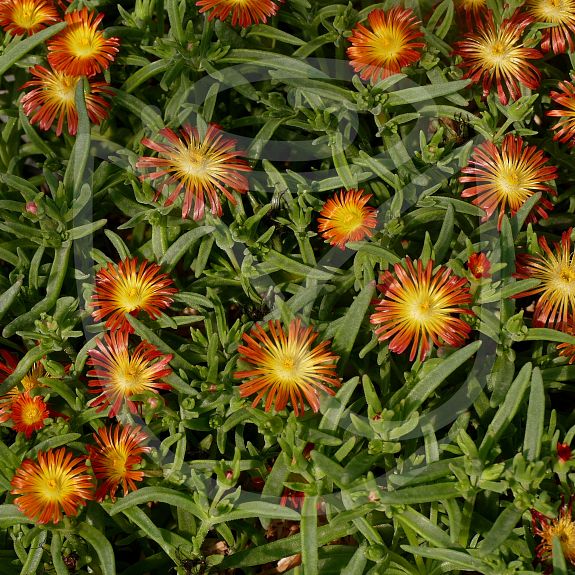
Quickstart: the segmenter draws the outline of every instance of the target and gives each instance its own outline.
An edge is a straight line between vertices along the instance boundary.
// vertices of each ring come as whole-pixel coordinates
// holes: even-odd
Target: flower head
[[[143,261],[139,266],[137,258],[123,260],[116,266],[111,263],[96,274],[94,293],[90,304],[94,309],[92,316],[96,322],[106,318],[106,328],[114,330],[122,330],[132,334],[133,329],[126,318],[126,314],[136,315],[143,310],[153,319],[159,317],[162,309],[168,308],[174,300],[170,296],[178,291],[173,287],[173,282],[166,274],[160,273],[160,265]]]
[[[562,504],[557,518],[550,518],[535,510],[531,509],[532,521],[532,526],[534,535],[542,538],[536,549],[537,558],[541,561],[546,561],[552,559],[553,551],[553,541],[555,537],[559,539],[564,557],[571,565],[575,565],[575,523],[572,517],[572,502]]]
[[[244,153],[236,149],[236,141],[223,135],[220,129],[215,124],[210,124],[205,135],[200,137],[198,130],[187,123],[180,131],[179,136],[169,128],[162,129],[160,133],[169,142],[158,143],[146,138],[142,140],[142,144],[159,153],[161,157],[141,157],[135,166],[139,168],[154,168],[154,172],[142,175],[141,179],[155,180],[167,176],[156,195],[157,200],[165,188],[171,184],[177,184],[165,203],[166,206],[173,204],[183,189],[184,195],[182,206],[182,218],[186,218],[193,207],[193,219],[197,220],[203,218],[207,196],[213,214],[221,217],[222,209],[218,191],[222,193],[235,205],[236,201],[228,188],[243,194],[248,188],[248,180],[241,172],[249,172],[251,168],[246,161],[240,158]]]
[[[458,14],[464,16],[465,24],[469,30],[472,30],[478,21],[486,11],[487,4],[487,0],[454,0],[455,8]]]
[[[111,428],[101,427],[93,436],[97,446],[88,446],[90,462],[96,478],[104,481],[96,491],[96,500],[101,501],[109,494],[112,501],[116,500],[116,491],[121,486],[125,495],[131,490],[137,490],[136,482],[142,481],[145,472],[135,469],[142,461],[142,455],[151,450],[143,444],[147,441],[147,436],[138,425],[134,427],[118,425]]]
[[[421,57],[421,49],[425,47],[425,43],[417,40],[423,37],[420,27],[420,23],[413,10],[396,6],[388,11],[375,9],[370,12],[367,17],[369,28],[358,23],[352,31],[349,41],[352,45],[346,51],[354,70],[364,80],[368,80],[375,84],[379,81],[392,75],[400,73],[402,68],[418,61]]]
[[[50,25],[61,20],[55,6],[51,0],[13,0],[7,1],[5,0],[0,3],[0,25],[5,31],[14,35],[33,34]]]
[[[253,402],[254,408],[265,396],[265,410],[269,411],[274,403],[276,411],[282,411],[290,400],[297,417],[305,411],[305,399],[315,413],[319,410],[319,390],[335,396],[333,388],[341,385],[336,372],[336,364],[338,357],[329,350],[330,341],[325,341],[314,347],[311,346],[319,334],[310,327],[304,328],[299,319],[291,322],[286,333],[278,320],[268,322],[269,335],[260,325],[255,325],[249,334],[244,333],[243,338],[246,345],[239,346],[240,359],[251,364],[253,369],[239,371],[234,374],[235,378],[247,380],[239,386],[241,398],[257,394]]]
[[[474,253],[469,257],[467,265],[469,270],[472,274],[477,279],[490,277],[490,273],[491,265],[487,257],[484,253],[480,252],[481,253]]]
[[[128,341],[128,334],[123,330],[104,334],[103,340],[96,340],[97,348],[89,350],[88,364],[95,368],[87,372],[88,377],[96,378],[89,382],[90,392],[101,394],[90,402],[101,411],[110,405],[109,417],[113,417],[120,412],[124,401],[132,413],[137,413],[136,404],[131,400],[131,396],[148,392],[157,393],[161,389],[171,389],[170,385],[161,380],[171,374],[171,370],[168,364],[174,356],[170,355],[165,356],[153,345],[144,341],[139,343],[133,351],[129,352]]]
[[[553,109],[547,112],[547,116],[560,118],[552,128],[555,132],[553,140],[566,144],[570,147],[575,146],[575,86],[573,82],[565,81],[559,83],[558,88],[561,91],[551,91],[550,96],[553,101],[557,104],[565,108]]]
[[[506,105],[509,99],[516,100],[520,97],[519,83],[535,90],[540,84],[540,71],[533,65],[532,61],[541,58],[542,54],[538,50],[524,47],[521,41],[521,36],[524,30],[533,20],[530,16],[517,12],[509,19],[504,20],[499,27],[494,22],[492,13],[488,11],[485,21],[479,20],[476,24],[476,31],[470,31],[462,41],[455,43],[455,54],[462,57],[461,67],[467,70],[463,78],[470,78],[473,84],[482,83],[483,97],[486,98],[495,82],[498,95],[502,104]]]
[[[572,37],[575,32],[575,0],[527,0],[527,11],[532,16],[535,21],[553,25],[541,31],[542,35],[541,49],[545,52],[553,51],[556,54],[575,51],[575,44]]]
[[[508,134],[504,139],[500,149],[491,141],[485,142],[476,148],[467,166],[461,170],[464,176],[460,177],[460,182],[475,184],[462,192],[462,197],[474,197],[473,203],[486,211],[483,221],[488,220],[499,208],[498,229],[501,229],[503,216],[508,209],[513,217],[531,196],[538,192],[542,192],[542,197],[529,215],[526,221],[535,222],[539,217],[547,218],[547,211],[553,208],[551,202],[544,195],[555,195],[555,191],[547,183],[557,178],[557,167],[547,165],[548,159],[536,146],[525,145],[521,138]]]
[[[7,422],[12,416],[12,408],[14,404],[23,394],[28,393],[32,390],[44,386],[39,380],[45,375],[45,370],[43,364],[38,362],[34,364],[32,368],[22,379],[19,385],[12,387],[7,393],[0,397],[0,422]],[[11,374],[16,367],[18,362],[9,352],[3,352],[10,357],[6,358]]]
[[[209,21],[216,18],[224,22],[231,13],[233,26],[239,25],[244,28],[256,23],[266,23],[267,19],[275,15],[279,8],[279,0],[200,0],[195,3],[200,8],[199,12],[203,13],[211,10],[208,16]]]
[[[93,478],[86,474],[87,470],[84,457],[75,457],[63,447],[56,450],[49,450],[45,453],[39,451],[36,462],[29,459],[25,460],[17,470],[11,482],[12,489],[10,493],[21,496],[15,499],[15,503],[23,514],[40,524],[45,524],[49,522],[58,523],[62,517],[62,513],[69,516],[75,516],[80,506],[85,505],[86,501],[93,499]]]
[[[557,442],[557,456],[560,461],[564,463],[571,459],[572,452],[569,444]]]
[[[61,134],[66,122],[69,135],[76,135],[78,126],[78,115],[75,101],[76,89],[82,78],[47,69],[39,64],[29,69],[34,78],[23,85],[22,89],[30,87],[34,88],[22,97],[23,112],[30,118],[30,124],[38,124],[42,130],[48,131],[57,119],[56,132],[57,137]],[[109,104],[103,97],[112,95],[108,83],[99,81],[88,81],[88,89],[84,95],[88,115],[91,122],[98,125],[107,117]]]
[[[114,37],[106,39],[102,31],[98,27],[105,15],[91,12],[85,7],[81,10],[64,14],[67,27],[61,32],[48,41],[48,61],[54,70],[63,72],[71,76],[92,76],[107,69],[118,53],[119,39]]]
[[[403,353],[411,344],[410,361],[414,359],[420,347],[419,359],[423,361],[431,346],[430,340],[437,346],[444,344],[459,348],[470,334],[471,327],[459,314],[475,315],[468,307],[472,300],[467,279],[453,275],[451,270],[442,266],[434,273],[432,259],[424,266],[421,260],[413,261],[407,257],[404,265],[400,263],[394,265],[395,275],[388,271],[382,274],[379,288],[383,295],[376,305],[376,312],[371,315],[371,323],[379,327],[374,330],[380,341],[390,340],[389,349],[396,353]]]
[[[38,431],[44,427],[44,420],[49,417],[49,411],[45,402],[40,396],[36,396],[32,397],[29,392],[21,394],[12,404],[11,409],[11,416],[13,423],[13,429],[18,432],[23,432],[28,440],[30,439],[34,431]]]
[[[546,325],[561,328],[566,327],[573,321],[575,309],[575,255],[571,247],[571,228],[562,234],[561,242],[555,242],[553,251],[549,246],[545,237],[538,237],[538,243],[543,253],[535,255],[523,254],[518,255],[514,277],[521,279],[539,279],[541,283],[533,289],[517,294],[516,298],[539,295],[535,308],[533,318],[533,325],[538,328]]]
[[[372,230],[377,226],[377,210],[366,205],[372,194],[364,194],[363,190],[343,191],[326,201],[320,213],[322,217],[318,219],[318,229],[324,239],[330,243],[344,250],[346,242],[359,241],[374,234]]]

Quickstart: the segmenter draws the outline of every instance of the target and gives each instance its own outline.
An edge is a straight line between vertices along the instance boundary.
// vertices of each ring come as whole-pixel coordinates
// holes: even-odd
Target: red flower
[[[475,278],[486,278],[490,277],[490,273],[491,265],[488,259],[484,253],[473,253],[469,258],[467,265],[469,270]]]
[[[571,82],[565,81],[559,83],[558,88],[561,91],[550,91],[550,98],[557,104],[564,107],[566,109],[553,109],[547,112],[547,116],[560,118],[552,128],[555,132],[553,140],[566,144],[570,147],[575,146],[575,85]]]
[[[34,431],[38,431],[44,427],[44,420],[50,416],[49,411],[45,402],[40,396],[32,396],[27,392],[20,395],[12,404],[11,411],[11,415],[13,423],[13,429],[18,432],[23,432],[28,440],[30,439]]]
[[[572,454],[571,450],[570,445],[566,443],[562,443],[558,442],[557,445],[557,456],[560,461],[564,463],[570,460]]]
[[[572,516],[572,500],[567,504],[563,503],[556,518],[550,518],[533,509],[531,510],[532,520],[532,526],[534,535],[540,537],[541,541],[536,548],[536,553],[538,560],[543,562],[552,560],[553,554],[553,538],[559,539],[564,557],[571,565],[575,565],[575,523]],[[545,571],[549,573],[552,571]]]
[[[14,35],[33,34],[61,20],[53,3],[49,0],[4,0],[0,2],[0,25],[5,31]]]
[[[542,37],[541,48],[544,52],[548,52],[552,50],[554,54],[564,53],[568,51],[573,52],[575,48],[575,44],[573,41],[573,34],[575,34],[575,0],[528,0],[527,5],[528,13],[532,16],[535,21],[552,25],[541,30]]]
[[[208,18],[210,20],[217,18],[224,22],[231,13],[233,26],[239,25],[244,28],[256,23],[266,23],[268,18],[274,16],[277,12],[279,8],[279,0],[242,0],[240,3],[236,0],[201,0],[196,2],[196,6],[200,7],[200,13],[210,11]]]

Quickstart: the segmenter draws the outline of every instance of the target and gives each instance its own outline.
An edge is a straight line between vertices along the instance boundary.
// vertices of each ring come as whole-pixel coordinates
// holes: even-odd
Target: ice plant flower
[[[396,6],[388,11],[373,9],[367,16],[368,28],[360,23],[355,26],[348,40],[352,44],[346,51],[354,70],[363,80],[367,80],[374,84],[383,79],[400,72],[402,68],[419,61],[421,57],[421,49],[425,47],[425,43],[419,40],[424,36],[420,29],[421,22],[417,18],[413,10]]]
[[[252,171],[246,160],[240,158],[245,152],[236,149],[236,140],[225,137],[219,127],[214,124],[209,125],[205,135],[202,138],[196,128],[186,123],[178,134],[168,128],[161,129],[159,134],[166,139],[167,143],[159,143],[147,138],[142,140],[142,144],[159,153],[160,157],[141,157],[135,166],[139,168],[153,168],[154,172],[142,175],[141,179],[155,180],[167,176],[156,193],[156,201],[168,185],[175,184],[175,188],[165,202],[166,206],[172,205],[183,189],[182,218],[186,218],[193,207],[193,220],[200,220],[204,214],[206,197],[210,204],[211,214],[222,216],[222,206],[218,195],[218,191],[225,195],[233,205],[237,202],[228,188],[242,194],[248,190],[248,179],[241,173]]]
[[[558,84],[558,91],[551,91],[550,96],[553,101],[560,106],[565,108],[561,108],[549,110],[546,114],[551,117],[556,117],[560,119],[551,127],[555,132],[553,140],[566,144],[570,147],[575,146],[575,85],[569,81],[565,81]]]
[[[546,196],[557,194],[548,184],[557,178],[557,168],[547,164],[548,158],[535,146],[525,145],[522,138],[509,134],[504,139],[500,148],[490,141],[485,142],[476,148],[467,167],[462,169],[463,176],[459,178],[460,182],[474,184],[462,192],[462,198],[474,197],[472,203],[482,208],[486,214],[482,221],[488,220],[499,208],[498,229],[501,229],[503,216],[508,210],[512,217],[534,193],[541,192],[542,196],[527,218],[527,222],[535,222],[540,218],[547,218],[547,211],[554,207]]]
[[[565,463],[571,459],[572,452],[569,444],[557,442],[557,457],[561,462]]]
[[[465,23],[468,29],[472,29],[485,12],[487,4],[487,0],[454,0],[455,8],[458,14],[465,16]]]
[[[64,448],[38,453],[37,462],[29,459],[25,460],[16,471],[11,483],[13,495],[20,495],[14,502],[22,513],[39,524],[58,523],[63,515],[76,516],[79,507],[85,505],[86,501],[94,499],[93,491],[94,487],[92,476],[88,475],[84,457],[75,457]]]
[[[59,136],[62,132],[66,123],[69,135],[76,135],[78,126],[78,115],[75,100],[76,90],[81,78],[57,71],[47,69],[39,64],[29,70],[34,78],[23,85],[21,89],[32,88],[21,100],[24,112],[30,119],[30,124],[38,124],[43,131],[48,131],[56,120],[56,135]],[[84,94],[86,106],[89,118],[92,123],[98,125],[107,117],[109,104],[103,97],[112,95],[107,82],[89,80],[88,84],[89,88]]]
[[[528,13],[532,16],[535,21],[552,25],[553,26],[541,30],[542,37],[541,48],[543,52],[548,52],[552,51],[556,54],[575,51],[575,44],[572,37],[575,32],[575,0],[527,0],[526,6]]]
[[[541,236],[537,240],[543,253],[537,255],[521,254],[517,256],[515,277],[519,279],[539,279],[541,283],[533,289],[517,294],[516,298],[538,295],[533,316],[533,327],[551,326],[560,329],[568,327],[573,321],[575,309],[575,257],[571,245],[571,237],[572,228],[562,234],[561,242],[555,242],[553,251],[549,246],[545,237]]]
[[[290,322],[287,334],[278,320],[268,322],[269,335],[260,325],[256,324],[249,334],[243,333],[244,344],[238,347],[241,360],[250,364],[253,368],[235,372],[234,377],[245,380],[239,387],[241,398],[257,394],[252,404],[255,408],[265,396],[265,410],[270,411],[273,404],[277,412],[283,410],[290,401],[296,416],[304,413],[306,401],[315,413],[319,410],[319,389],[330,395],[335,395],[334,387],[339,388],[341,384],[336,372],[336,364],[339,358],[329,350],[330,341],[325,341],[314,347],[313,344],[319,335],[310,327],[303,327],[299,319]]]
[[[231,13],[232,17],[231,22],[233,26],[239,25],[244,28],[259,23],[266,23],[267,19],[275,15],[279,8],[278,0],[201,0],[196,2],[196,6],[200,7],[199,13],[203,13],[211,10],[208,16],[209,21],[217,18],[224,22]]]
[[[100,394],[89,403],[100,411],[111,405],[108,417],[113,417],[119,413],[124,402],[132,413],[137,413],[137,407],[135,402],[130,399],[134,395],[146,393],[157,393],[162,389],[166,390],[172,387],[168,384],[161,381],[173,372],[168,365],[173,356],[169,355],[164,356],[156,347],[145,341],[139,343],[134,350],[130,353],[128,342],[128,333],[124,331],[115,331],[104,334],[104,338],[96,341],[97,347],[88,351],[89,355],[88,364],[95,368],[87,372],[88,377],[95,378],[89,382],[90,392]]]
[[[105,14],[92,13],[85,6],[82,10],[65,13],[66,28],[48,41],[47,45],[48,53],[48,61],[54,70],[60,71],[72,76],[92,76],[107,69],[114,60],[119,50],[119,39],[115,37],[107,38],[98,28]]]
[[[101,502],[108,494],[114,503],[117,490],[121,485],[124,496],[131,490],[137,490],[136,482],[142,481],[145,472],[135,469],[142,461],[142,454],[149,452],[151,448],[145,446],[147,436],[139,426],[123,426],[118,424],[111,428],[101,427],[93,436],[97,446],[87,446],[92,468],[96,478],[103,481],[96,491],[96,499]]]
[[[13,35],[34,34],[49,25],[51,25],[61,20],[57,10],[54,4],[51,0],[5,0],[0,3],[0,26],[6,31]]]
[[[126,318],[127,313],[135,316],[141,311],[145,311],[152,320],[160,316],[162,310],[168,308],[174,300],[170,297],[178,290],[173,287],[173,280],[166,274],[160,273],[160,266],[154,263],[150,263],[145,260],[139,265],[137,258],[121,260],[117,266],[109,262],[107,267],[98,271],[96,275],[94,293],[91,300],[91,305],[94,310],[92,316],[96,322],[105,319],[106,328],[113,330],[121,330],[127,333],[133,333],[133,329]]]
[[[472,300],[467,279],[455,276],[450,269],[440,266],[437,271],[433,271],[434,263],[430,259],[424,268],[423,261],[406,258],[405,264],[399,263],[394,265],[394,273],[388,270],[382,274],[378,288],[383,295],[376,305],[376,311],[371,315],[370,322],[376,326],[375,332],[380,341],[390,340],[389,349],[396,353],[402,353],[411,345],[409,360],[413,362],[419,348],[419,359],[423,361],[431,347],[431,341],[437,346],[444,344],[459,348],[468,337],[471,331],[470,325],[458,315],[463,314],[474,315],[468,306]]]
[[[377,224],[377,210],[366,205],[372,194],[366,194],[361,190],[342,191],[326,201],[320,213],[322,217],[318,219],[318,228],[321,235],[330,245],[334,245],[344,250],[347,242],[359,241],[367,237],[371,237]]]
[[[0,397],[0,422],[6,422],[12,417],[12,408],[14,404],[22,394],[27,393],[34,389],[45,386],[38,380],[45,375],[45,370],[43,364],[38,362],[34,364],[31,370],[24,376],[19,384],[11,388],[7,393]],[[13,372],[18,363],[14,356],[8,352],[1,352],[8,365],[4,365],[0,364],[0,367],[6,367],[11,370],[7,375]]]
[[[532,520],[532,527],[534,535],[542,539],[536,548],[537,557],[539,561],[544,562],[552,559],[553,551],[553,540],[556,536],[559,539],[564,557],[571,565],[575,565],[575,523],[572,516],[572,501],[567,504],[563,503],[556,518],[550,518],[533,509],[531,510]]]
[[[506,105],[510,96],[512,100],[517,100],[521,94],[519,86],[520,83],[531,89],[536,89],[540,82],[540,72],[532,62],[543,57],[542,53],[536,49],[523,47],[521,37],[524,30],[533,20],[530,16],[517,12],[509,19],[504,20],[499,26],[495,24],[491,12],[487,12],[485,19],[476,22],[475,31],[468,32],[463,40],[455,43],[454,54],[462,57],[460,65],[466,71],[463,77],[468,78],[475,84],[482,83],[483,97],[486,98],[495,82],[498,95],[502,104]]]
[[[477,279],[490,277],[491,273],[490,274],[491,265],[486,255],[482,253],[473,253],[469,258],[467,264],[469,270],[472,274]]]
[[[38,431],[44,427],[44,420],[49,417],[49,411],[45,402],[40,396],[36,396],[32,397],[28,391],[20,395],[13,403],[11,409],[11,416],[13,423],[13,430],[24,433],[27,439],[30,439],[34,431]]]

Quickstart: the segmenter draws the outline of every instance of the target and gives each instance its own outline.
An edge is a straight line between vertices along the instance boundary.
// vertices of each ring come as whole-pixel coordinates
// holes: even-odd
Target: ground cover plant
[[[117,4],[102,0],[0,0],[0,491],[0,575],[337,574],[435,575],[464,572],[489,575],[575,572],[574,464],[575,296],[574,196],[575,94],[575,3],[571,0],[466,0],[331,3],[327,0],[135,0]]]

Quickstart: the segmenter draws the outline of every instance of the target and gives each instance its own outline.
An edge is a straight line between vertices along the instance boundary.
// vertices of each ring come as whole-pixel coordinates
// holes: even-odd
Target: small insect
[[[79,555],[75,552],[71,552],[70,554],[63,556],[63,561],[69,572],[71,573],[75,572],[77,568],[77,564],[79,559]]]
[[[446,117],[440,118],[440,122],[446,129],[446,138],[448,142],[451,142],[458,146],[462,145],[469,140],[470,130],[470,123],[460,114],[456,114],[453,119]]]

